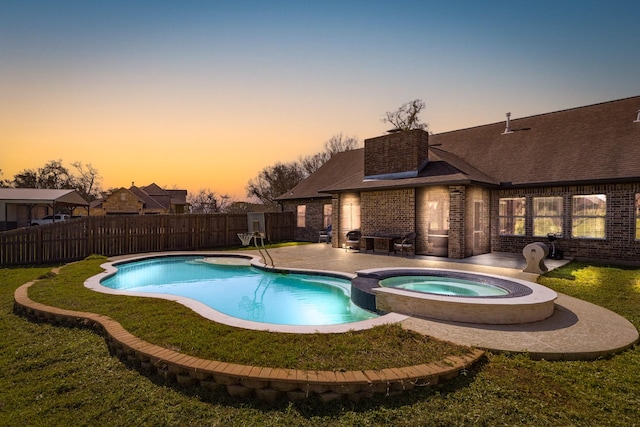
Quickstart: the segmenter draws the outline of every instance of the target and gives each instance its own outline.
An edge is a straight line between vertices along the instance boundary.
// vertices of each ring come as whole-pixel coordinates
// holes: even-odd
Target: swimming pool
[[[251,258],[235,256],[190,256],[167,256],[143,258],[125,262],[104,264],[106,272],[88,280],[84,285],[99,292],[162,298],[178,301],[210,319],[237,326],[253,329],[279,330],[285,332],[341,332],[351,329],[361,329],[377,324],[400,320],[390,316],[380,323],[381,316],[356,306],[350,299],[351,276],[317,272],[294,272],[258,268],[251,264]],[[331,328],[323,331],[323,326]]]

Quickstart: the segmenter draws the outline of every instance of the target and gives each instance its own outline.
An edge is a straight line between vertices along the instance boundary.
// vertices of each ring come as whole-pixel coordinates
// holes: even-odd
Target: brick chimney
[[[399,131],[385,135],[365,140],[364,167],[365,179],[394,179],[415,177],[428,161],[428,132],[418,129],[417,130]]]

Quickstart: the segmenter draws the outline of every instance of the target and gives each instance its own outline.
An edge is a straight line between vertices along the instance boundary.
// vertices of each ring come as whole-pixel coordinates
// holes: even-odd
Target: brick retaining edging
[[[174,381],[183,386],[199,386],[214,390],[225,388],[230,395],[245,398],[254,397],[265,402],[274,402],[280,399],[301,400],[315,394],[324,402],[346,398],[356,402],[377,393],[393,394],[419,386],[433,386],[456,377],[460,372],[468,368],[484,356],[484,351],[475,349],[465,356],[449,356],[441,361],[405,367],[376,370],[348,371],[319,371],[258,367],[208,360],[190,356],[149,343],[127,332],[118,322],[106,316],[88,312],[78,312],[45,305],[31,300],[28,296],[28,289],[34,282],[28,282],[14,292],[14,312],[35,321],[66,326],[91,328],[104,337],[111,354],[147,374],[155,374],[170,382]]]

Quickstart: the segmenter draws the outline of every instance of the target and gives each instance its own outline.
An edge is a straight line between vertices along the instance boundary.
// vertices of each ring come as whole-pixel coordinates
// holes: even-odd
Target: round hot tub
[[[355,304],[363,308],[381,313],[391,312],[440,320],[484,324],[517,324],[534,322],[543,320],[553,315],[557,293],[536,283],[500,276],[454,270],[436,269],[424,269],[375,269],[359,271],[352,283],[351,295]]]

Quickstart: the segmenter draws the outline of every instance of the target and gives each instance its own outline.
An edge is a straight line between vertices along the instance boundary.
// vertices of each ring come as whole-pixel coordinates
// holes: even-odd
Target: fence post
[[[84,256],[85,258],[91,254],[91,243],[90,222],[90,217],[88,216],[83,219],[84,223],[85,241],[85,252]]]
[[[38,227],[36,231],[36,261],[37,265],[42,263],[43,256],[43,252],[42,231],[42,227]]]
[[[229,221],[230,213],[229,215],[228,213],[224,215],[224,228],[225,232],[224,233],[225,245],[229,245],[230,243],[230,238]]]
[[[160,218],[160,231],[160,250],[163,251],[165,250],[166,236],[166,232],[164,219],[161,215]]]

